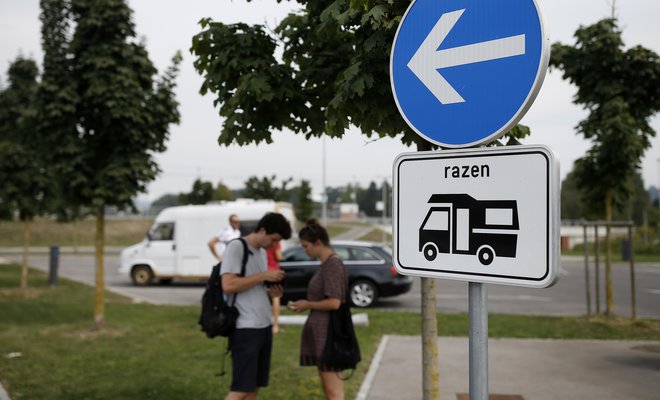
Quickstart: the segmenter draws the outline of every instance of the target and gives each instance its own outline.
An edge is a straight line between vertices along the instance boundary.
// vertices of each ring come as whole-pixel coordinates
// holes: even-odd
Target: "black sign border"
[[[540,154],[546,159],[546,266],[544,275],[539,278],[522,277],[509,275],[503,275],[483,273],[474,273],[459,271],[452,271],[423,268],[419,267],[407,267],[402,264],[399,258],[400,253],[399,250],[400,241],[398,239],[396,251],[397,263],[403,270],[417,271],[426,274],[433,272],[441,273],[458,276],[472,276],[504,279],[537,282],[543,281],[547,278],[551,271],[550,261],[551,255],[551,246],[550,233],[551,229],[550,220],[550,170],[551,166],[548,154],[540,150],[527,150],[525,151],[519,151],[495,152],[488,154],[453,154],[444,156],[440,154],[432,156],[417,157],[401,160],[397,166],[397,228],[397,237],[400,237],[400,226],[398,209],[400,205],[400,181],[401,176],[400,169],[404,162],[413,161],[424,161],[442,159],[458,159],[488,157],[511,156],[535,154]]]

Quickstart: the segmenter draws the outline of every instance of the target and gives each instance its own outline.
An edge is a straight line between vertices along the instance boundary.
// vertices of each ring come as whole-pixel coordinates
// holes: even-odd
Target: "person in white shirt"
[[[229,226],[225,229],[209,240],[208,245],[211,252],[219,263],[222,261],[222,257],[225,251],[228,242],[241,236],[241,233],[239,229],[240,223],[240,219],[235,213],[229,216]],[[216,250],[216,244],[218,245]]]

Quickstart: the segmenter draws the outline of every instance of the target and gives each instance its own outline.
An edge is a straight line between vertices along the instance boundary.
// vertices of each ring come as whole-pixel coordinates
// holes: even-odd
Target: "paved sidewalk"
[[[10,400],[10,398],[9,396],[1,384],[0,385],[0,400]]]
[[[489,394],[516,395],[525,400],[554,400],[558,399],[603,400],[635,399],[640,400],[660,400],[660,342],[630,341],[515,339],[489,339]],[[422,399],[421,340],[419,336],[385,336],[376,355],[358,396],[358,400]],[[467,393],[469,387],[468,338],[438,338],[441,400],[456,400],[459,393]]]

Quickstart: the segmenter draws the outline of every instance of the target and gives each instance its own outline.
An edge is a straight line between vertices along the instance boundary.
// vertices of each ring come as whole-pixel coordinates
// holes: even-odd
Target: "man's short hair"
[[[263,227],[267,234],[272,234],[277,233],[281,235],[284,240],[291,238],[292,231],[291,227],[287,219],[281,214],[277,213],[269,212],[260,219],[254,231],[257,232]]]

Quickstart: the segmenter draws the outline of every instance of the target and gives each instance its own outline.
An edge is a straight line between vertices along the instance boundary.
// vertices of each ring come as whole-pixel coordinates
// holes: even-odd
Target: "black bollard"
[[[631,253],[632,251],[631,246],[631,242],[628,238],[628,240],[625,239],[621,241],[621,249],[622,261],[630,261],[631,259]]]
[[[57,277],[59,261],[59,246],[50,246],[49,273],[49,285],[52,287],[56,286],[57,282]]]

